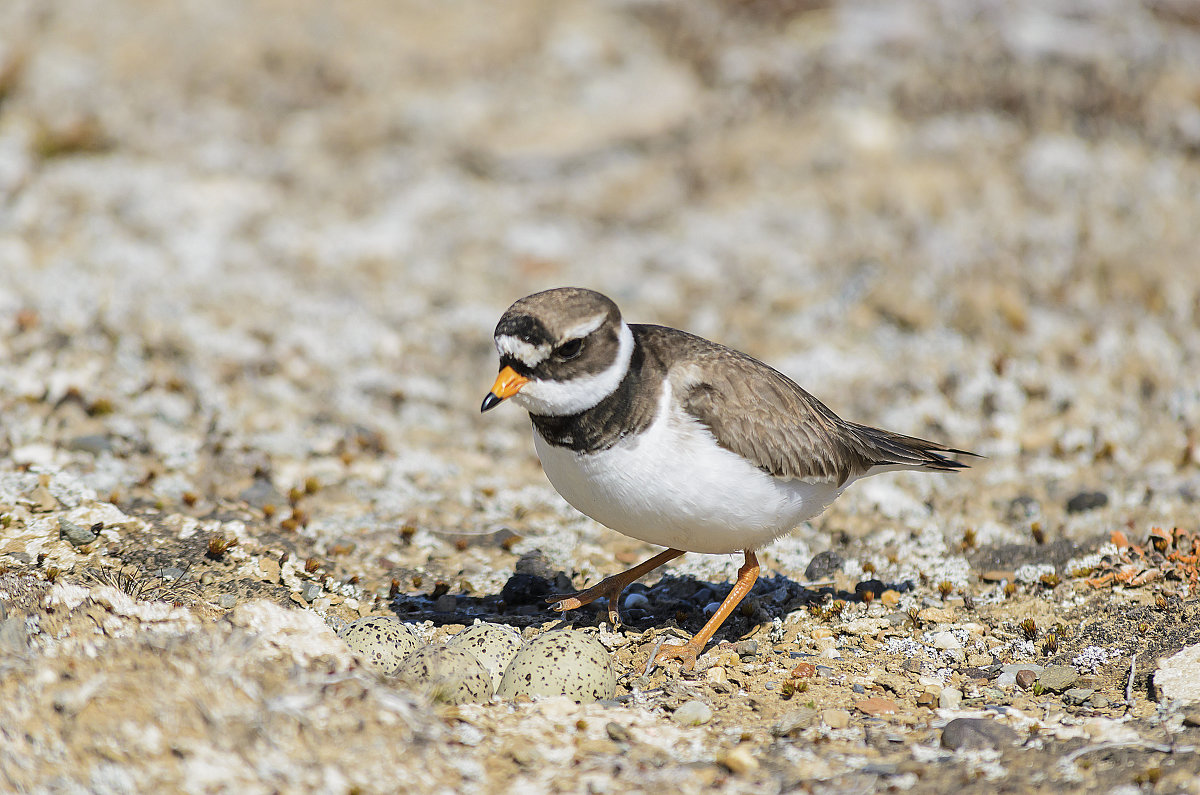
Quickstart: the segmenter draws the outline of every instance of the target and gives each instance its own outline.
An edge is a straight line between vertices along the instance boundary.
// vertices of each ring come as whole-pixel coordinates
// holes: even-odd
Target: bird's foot
[[[621,595],[625,587],[650,571],[684,554],[683,550],[667,549],[644,562],[628,570],[606,578],[595,586],[575,593],[549,596],[546,600],[558,612],[577,609],[602,597],[608,599],[608,613],[610,624],[614,628],[620,624],[619,603]]]
[[[614,575],[603,580],[596,585],[582,591],[566,594],[553,595],[546,598],[552,609],[559,613],[580,608],[600,598],[606,598],[608,603],[608,614],[610,625],[614,628],[620,624],[619,605],[620,597],[626,584],[620,580],[621,575]]]
[[[658,665],[672,659],[677,659],[682,663],[684,670],[690,671],[694,669],[699,655],[703,649],[703,644],[696,644],[693,639],[682,645],[671,645],[661,647],[654,658],[654,663]]]

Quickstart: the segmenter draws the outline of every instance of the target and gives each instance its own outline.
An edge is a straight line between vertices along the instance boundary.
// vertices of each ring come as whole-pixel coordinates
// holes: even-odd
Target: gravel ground
[[[462,3],[7,0],[0,18],[0,789],[37,792],[352,792],[995,791],[1200,792],[1200,619],[1195,552],[1200,472],[1200,16],[1187,0],[953,2],[788,0]],[[761,553],[765,576],[692,673],[645,665],[662,638],[695,631],[731,582],[740,557],[691,555],[646,581],[616,632],[591,608],[565,617],[613,652],[618,698],[580,706],[562,699],[442,706],[359,665],[333,631],[360,615],[396,613],[434,642],[481,617],[536,634],[562,623],[537,600],[545,587],[589,584],[654,552],[574,513],[543,479],[520,410],[477,411],[497,368],[490,330],[514,298],[565,283],[608,292],[631,320],[672,324],[737,347],[778,366],[847,418],[941,440],[987,456],[960,476],[894,474],[857,484],[824,514]]]

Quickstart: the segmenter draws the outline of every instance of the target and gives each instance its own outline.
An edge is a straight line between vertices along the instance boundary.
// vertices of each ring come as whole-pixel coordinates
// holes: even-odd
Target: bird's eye
[[[581,352],[583,343],[582,337],[565,342],[555,350],[555,356],[559,359],[564,361],[573,359],[579,356]]]

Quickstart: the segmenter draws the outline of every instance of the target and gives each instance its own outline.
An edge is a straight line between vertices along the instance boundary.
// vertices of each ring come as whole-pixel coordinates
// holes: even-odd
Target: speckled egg
[[[416,651],[421,644],[417,636],[407,624],[392,616],[368,616],[354,621],[343,627],[338,633],[366,669],[385,675],[393,674],[404,659]]]
[[[458,633],[447,641],[448,646],[462,648],[470,652],[481,662],[491,675],[494,687],[498,688],[504,672],[524,644],[524,639],[512,628],[502,625],[490,623],[481,623],[472,626]]]
[[[490,673],[474,655],[465,649],[449,646],[430,646],[419,650],[405,660],[396,672],[395,677],[413,688],[424,692],[435,702],[450,704],[479,703],[487,701],[492,697],[494,689]]]
[[[571,630],[559,630],[545,633],[522,647],[506,670],[496,691],[497,696],[510,699],[523,694],[530,697],[564,695],[578,702],[588,702],[615,697],[616,681],[610,654],[598,640],[586,634]]]

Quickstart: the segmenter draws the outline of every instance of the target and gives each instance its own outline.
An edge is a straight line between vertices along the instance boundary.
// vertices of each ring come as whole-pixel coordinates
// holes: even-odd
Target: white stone
[[[703,702],[698,700],[689,700],[683,704],[673,713],[672,720],[676,723],[683,726],[698,726],[708,723],[712,718],[713,714],[711,708]]]
[[[1169,658],[1159,661],[1158,668],[1154,675],[1154,684],[1159,696],[1159,701],[1173,701],[1185,705],[1200,703],[1200,643],[1186,648]]]
[[[942,650],[958,650],[962,648],[962,645],[952,632],[948,631],[941,631],[933,639],[935,648]]]
[[[947,687],[942,689],[939,695],[939,707],[943,709],[957,709],[961,704],[963,697],[963,692],[955,688],[951,688]]]

